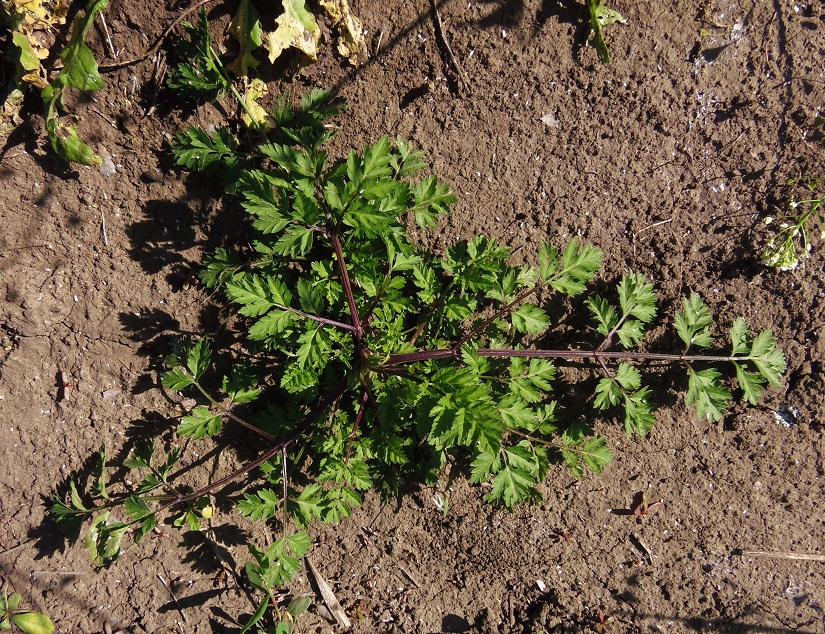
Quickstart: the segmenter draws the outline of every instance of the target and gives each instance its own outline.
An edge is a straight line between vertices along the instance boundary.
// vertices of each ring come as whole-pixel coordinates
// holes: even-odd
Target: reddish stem
[[[357,413],[354,421],[352,430],[349,436],[349,440],[345,460],[345,464],[348,463],[351,451],[353,440],[356,434],[367,404],[370,399],[369,391],[365,388],[364,388]]]
[[[739,357],[709,355],[705,356],[699,355],[625,352],[620,351],[610,352],[595,350],[590,351],[570,350],[528,350],[506,349],[479,349],[474,352],[482,357],[495,358],[508,358],[512,357],[537,358],[592,359],[597,361],[608,360],[664,361],[671,362],[693,362],[697,361],[718,362],[740,361]],[[382,367],[393,366],[431,360],[450,358],[455,358],[458,352],[454,347],[447,349],[442,349],[390,355]]]
[[[177,496],[162,508],[158,512],[172,505],[194,500],[250,471],[283,450],[292,442],[308,430],[323,413],[347,391],[349,379],[345,376],[327,396],[323,401],[307,414],[303,421],[281,440],[259,457],[247,463],[226,476],[203,487],[189,494]]]
[[[366,366],[367,358],[367,351],[364,339],[364,330],[357,309],[350,279],[346,265],[340,239],[336,231],[332,231],[329,235],[331,239],[335,253],[344,292],[348,305],[351,319],[354,330],[353,334],[359,358],[364,366]]]
[[[536,287],[532,287],[522,292],[512,301],[498,311],[492,316],[474,328],[462,337],[453,347],[454,352],[458,352],[463,345],[475,335],[484,330],[495,320],[510,312],[514,306],[520,303],[536,290]]]

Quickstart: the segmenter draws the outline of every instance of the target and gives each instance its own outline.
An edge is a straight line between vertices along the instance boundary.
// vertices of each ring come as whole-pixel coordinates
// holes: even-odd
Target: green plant
[[[7,596],[5,592],[0,599],[0,631],[9,631],[13,625],[25,634],[51,634],[54,630],[54,626],[48,617],[39,612],[27,611],[20,609],[21,595],[15,592]]]
[[[627,435],[645,435],[654,423],[652,392],[644,383],[640,365],[679,364],[687,369],[685,401],[702,419],[721,420],[732,397],[719,367],[729,366],[747,402],[756,403],[766,383],[778,385],[786,365],[768,330],[752,337],[743,319],[737,318],[729,330],[729,353],[698,354],[695,350],[716,345],[709,308],[696,294],[684,299],[672,323],[682,347],[678,352],[645,351],[645,331],[658,313],[653,285],[636,272],[623,276],[607,298],[591,293],[584,304],[595,324],[574,339],[596,335],[597,343],[586,349],[542,349],[539,344],[552,334],[551,326],[572,325],[563,315],[553,317],[536,302],[558,298],[562,314],[574,307],[564,299],[584,295],[601,264],[601,251],[573,237],[563,249],[541,244],[535,265],[511,265],[508,248],[482,236],[450,245],[442,255],[422,250],[408,239],[406,222],[433,228],[455,199],[448,187],[432,176],[419,177],[423,155],[398,138],[394,145],[386,138],[333,162],[322,147],[334,131],[324,123],[344,106],[333,95],[315,90],[295,109],[278,104],[269,137],[247,152],[225,127],[211,134],[192,128],[178,135],[173,150],[178,165],[208,173],[222,173],[248,215],[249,248],[222,247],[206,258],[199,278],[207,288],[220,290],[241,317],[248,336],[223,373],[217,374],[208,338],[183,338],[167,360],[162,385],[171,392],[187,392],[199,401],[181,420],[176,434],[194,440],[218,435],[228,422],[252,429],[267,444],[256,459],[195,491],[177,486],[172,471],[181,454],[174,448],[156,461],[154,444],[138,443],[125,464],[146,474],[133,492],[111,500],[105,486],[105,450],[98,453],[90,486],[96,505],[85,502],[71,481],[67,503],[55,496],[51,513],[77,537],[85,517],[93,517],[85,542],[98,563],[115,559],[128,532],[135,541],[154,528],[158,516],[169,513],[193,529],[211,512],[208,495],[257,468],[259,476],[236,502],[241,515],[279,525],[280,537],[266,549],[248,545],[254,561],[247,565],[247,577],[264,595],[247,627],[255,625],[274,602],[272,588],[290,579],[311,542],[304,529],[313,521],[336,522],[349,516],[367,489],[376,488],[385,496],[401,495],[404,482],[434,483],[447,462],[455,460],[475,484],[487,483],[484,500],[507,507],[541,498],[539,487],[552,463],[565,462],[575,477],[602,470],[611,458],[606,441],[576,416],[560,417],[564,395],[555,393],[556,359],[589,364],[602,375],[593,387],[592,408],[621,418]],[[120,503],[128,519],[112,522],[108,512]]]
[[[627,21],[619,12],[607,7],[603,0],[587,0],[587,4],[590,18],[590,28],[593,36],[591,44],[596,50],[600,61],[606,64],[610,62],[610,57],[608,49],[603,36],[603,30],[605,26],[615,23],[626,23]]]
[[[63,106],[63,94],[70,88],[86,91],[99,90],[104,86],[94,56],[85,43],[85,36],[96,15],[106,7],[108,0],[89,0],[84,14],[75,18],[70,39],[58,55],[63,65],[49,82],[47,70],[40,63],[49,53],[32,34],[36,31],[49,29],[64,23],[68,3],[61,0],[22,2],[18,0],[2,0],[0,15],[12,29],[12,56],[17,70],[2,110],[6,122],[0,122],[0,133],[7,133],[18,120],[18,113],[23,97],[23,90],[29,87],[40,91],[45,109],[45,126],[50,143],[56,154],[65,160],[86,164],[99,164],[103,161],[80,139],[74,126],[65,124],[60,120],[59,111]]]
[[[807,257],[812,247],[809,235],[810,225],[815,219],[819,224],[821,235],[825,237],[825,226],[822,219],[821,210],[825,200],[825,193],[818,192],[825,182],[825,177],[790,179],[788,185],[801,185],[814,195],[798,200],[794,198],[789,203],[790,214],[776,218],[770,217],[766,218],[766,224],[777,222],[778,228],[775,234],[770,240],[762,255],[762,262],[768,266],[774,267],[782,271],[793,270],[798,266],[800,258]],[[797,250],[798,243],[801,248]]]

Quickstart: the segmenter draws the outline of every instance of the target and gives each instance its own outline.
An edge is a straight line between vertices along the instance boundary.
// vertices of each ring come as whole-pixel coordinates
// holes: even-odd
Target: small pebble
[[[141,174],[141,179],[145,182],[160,182],[163,178],[163,174],[160,169],[156,167],[145,171]]]
[[[104,148],[100,148],[100,155],[102,159],[102,162],[99,168],[101,174],[105,177],[110,177],[116,173],[116,169],[112,158]]]

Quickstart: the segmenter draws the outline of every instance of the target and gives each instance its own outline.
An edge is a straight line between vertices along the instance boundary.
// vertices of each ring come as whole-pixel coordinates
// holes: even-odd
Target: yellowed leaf
[[[47,84],[45,72],[41,67],[40,60],[45,58],[40,52],[49,53],[45,50],[32,47],[32,37],[27,38],[25,35],[19,32],[14,32],[12,35],[13,44],[17,47],[19,68],[20,77],[23,81],[40,89],[44,88]]]
[[[346,0],[319,0],[319,4],[327,13],[333,21],[338,31],[339,36],[337,46],[338,52],[356,67],[366,59],[366,45],[364,40],[362,26],[358,18],[353,15]]]
[[[23,103],[23,95],[22,91],[18,89],[13,89],[7,96],[0,110],[0,138],[8,136],[12,130],[22,123],[19,113]]]
[[[5,16],[12,22],[11,26],[23,32],[47,29],[64,24],[66,20],[66,14],[71,0],[0,0],[2,11],[0,17]]]
[[[265,132],[271,129],[272,124],[272,120],[265,109],[257,101],[268,92],[266,84],[261,80],[256,78],[251,81],[244,95],[244,101],[254,116],[261,130]],[[253,123],[248,114],[244,111],[241,115],[242,121],[246,127],[253,127]]]
[[[308,9],[304,0],[283,0],[284,13],[276,21],[276,29],[271,32],[264,33],[262,38],[264,46],[268,51],[270,63],[274,62],[286,48],[293,47],[300,50],[315,62],[321,34],[314,17]]]

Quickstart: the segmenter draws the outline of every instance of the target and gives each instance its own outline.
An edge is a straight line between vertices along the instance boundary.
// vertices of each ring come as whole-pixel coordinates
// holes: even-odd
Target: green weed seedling
[[[181,455],[176,448],[161,456],[152,443],[137,443],[125,465],[143,474],[133,491],[111,498],[105,487],[105,452],[100,450],[86,496],[71,482],[68,499],[53,498],[52,515],[77,538],[86,518],[92,518],[84,540],[96,562],[106,564],[117,558],[127,534],[137,541],[167,515],[195,530],[213,512],[209,497],[225,485],[255,471],[256,475],[236,501],[240,515],[271,523],[279,532],[271,546],[248,545],[253,560],[246,567],[246,576],[262,597],[245,629],[279,625],[273,589],[291,579],[311,544],[306,529],[312,522],[336,522],[349,516],[367,490],[376,489],[385,497],[401,495],[411,483],[434,484],[447,463],[463,470],[472,484],[486,484],[485,501],[508,508],[541,498],[540,486],[552,464],[565,463],[575,478],[603,470],[611,458],[606,438],[594,434],[590,423],[564,414],[565,393],[556,382],[556,362],[573,360],[599,374],[589,398],[595,413],[620,420],[627,435],[644,436],[655,423],[655,404],[644,376],[662,365],[685,367],[684,402],[702,419],[719,421],[733,399],[729,386],[735,380],[745,401],[756,404],[766,384],[779,385],[786,364],[769,331],[752,335],[743,318],[733,321],[722,344],[707,304],[695,293],[683,299],[671,322],[680,350],[648,351],[645,334],[658,315],[655,286],[639,273],[628,273],[603,297],[587,289],[600,267],[602,252],[574,237],[562,248],[540,244],[535,264],[511,265],[509,249],[483,235],[453,244],[440,254],[421,249],[408,238],[407,225],[434,228],[456,198],[435,176],[422,176],[422,154],[402,140],[383,139],[333,162],[323,148],[334,132],[326,123],[344,104],[325,91],[313,91],[294,109],[282,102],[271,114],[273,128],[248,152],[226,127],[210,133],[192,127],[178,135],[172,150],[180,167],[221,176],[249,217],[249,236],[207,256],[199,278],[206,288],[221,292],[247,329],[243,350],[220,350],[234,359],[221,374],[207,337],[183,338],[166,360],[165,390],[195,398],[195,404],[180,421],[176,434],[187,439],[219,438],[227,425],[244,425],[262,440],[258,457],[227,475],[193,490],[177,485],[172,470]],[[592,347],[547,349],[541,346],[559,327],[585,321],[574,315],[553,319],[543,306],[554,300],[571,310],[566,298],[583,296],[593,326],[563,340],[593,340]],[[581,401],[583,385],[574,383],[572,401]]]
[[[27,611],[20,608],[21,595],[15,592],[7,596],[3,594],[0,598],[0,631],[10,631],[14,627],[25,634],[52,634],[54,626],[48,617],[39,612]]]
[[[587,0],[587,4],[590,18],[590,27],[592,35],[591,45],[596,49],[600,62],[607,64],[610,62],[610,55],[606,44],[604,40],[603,31],[605,26],[615,23],[626,23],[627,21],[618,11],[608,8],[602,0]]]

